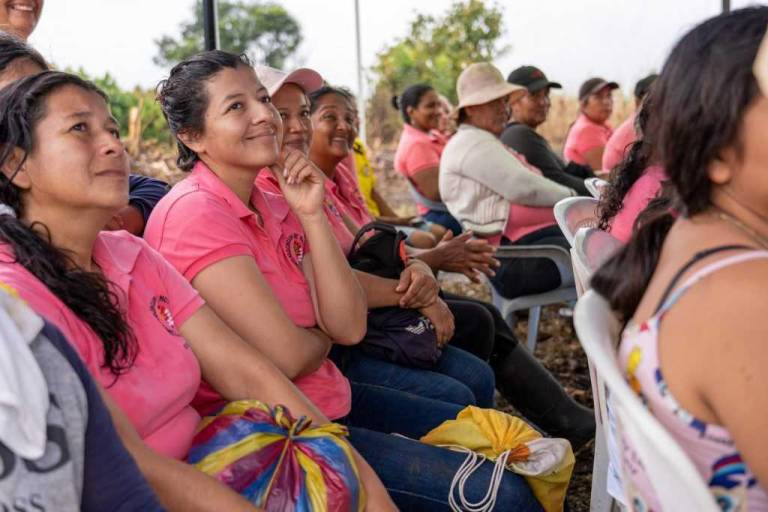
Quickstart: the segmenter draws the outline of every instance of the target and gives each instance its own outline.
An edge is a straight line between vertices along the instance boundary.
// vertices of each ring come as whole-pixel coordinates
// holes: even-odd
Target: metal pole
[[[729,13],[731,9],[731,1],[729,0],[722,0],[722,12],[725,13]]]
[[[203,0],[203,17],[204,39],[204,47],[206,51],[218,49],[220,45],[219,42],[218,21],[217,12],[217,0]]]
[[[356,50],[357,70],[357,92],[358,114],[360,122],[359,138],[365,143],[366,139],[366,120],[363,75],[363,67],[361,55],[361,34],[360,27],[359,4],[359,0],[354,0],[355,20]]]

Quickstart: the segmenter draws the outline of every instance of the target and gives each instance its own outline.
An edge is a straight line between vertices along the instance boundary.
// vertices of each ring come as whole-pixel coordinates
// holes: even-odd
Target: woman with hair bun
[[[436,131],[440,125],[442,104],[436,91],[428,84],[417,84],[409,87],[398,97],[392,97],[392,106],[400,111],[404,123],[394,162],[395,169],[407,179],[410,185],[418,194],[417,206],[420,214],[425,220],[442,226],[459,236],[462,230],[461,226],[441,201],[438,183],[440,157],[447,141],[446,137]]]

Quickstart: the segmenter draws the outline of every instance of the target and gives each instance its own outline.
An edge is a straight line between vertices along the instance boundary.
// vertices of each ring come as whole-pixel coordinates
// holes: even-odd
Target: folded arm
[[[467,152],[461,164],[461,174],[480,183],[491,190],[501,195],[512,203],[528,206],[552,206],[560,200],[575,194],[573,190],[556,183],[527,169],[521,161],[509,152],[501,142],[496,140],[489,140],[480,143]]]

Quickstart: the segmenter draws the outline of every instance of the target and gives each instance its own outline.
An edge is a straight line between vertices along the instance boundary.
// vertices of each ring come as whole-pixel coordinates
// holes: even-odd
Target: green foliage
[[[137,87],[132,91],[122,90],[111,74],[107,73],[100,77],[91,77],[81,67],[78,70],[69,69],[65,71],[77,74],[87,80],[91,81],[107,94],[112,115],[116,118],[120,126],[121,137],[128,136],[128,126],[131,109],[135,107],[140,108],[141,137],[145,140],[155,140],[159,142],[169,144],[173,141],[160,107],[155,98],[154,90],[145,90]]]
[[[381,51],[373,68],[376,80],[369,109],[372,118],[376,119],[379,126],[369,126],[369,133],[380,136],[383,142],[388,142],[390,134],[398,132],[399,122],[392,114],[394,110],[385,106],[392,96],[399,94],[410,85],[418,83],[428,83],[454,103],[456,99],[455,84],[459,75],[466,66],[474,62],[491,61],[508,51],[508,47],[498,47],[498,40],[503,32],[503,11],[496,5],[488,6],[481,0],[455,1],[444,15],[440,17],[418,14],[410,26],[409,35]],[[385,117],[380,117],[383,112],[389,112]]]
[[[282,68],[286,59],[295,52],[302,40],[301,29],[297,21],[282,7],[271,2],[263,3],[243,0],[235,1],[220,0],[218,4],[218,19],[220,48],[235,53],[247,53],[255,62],[262,63],[278,68]],[[159,52],[153,61],[159,65],[172,65],[202,50],[204,41],[202,3],[198,0],[195,4],[193,19],[182,24],[180,38],[165,36],[155,41]]]

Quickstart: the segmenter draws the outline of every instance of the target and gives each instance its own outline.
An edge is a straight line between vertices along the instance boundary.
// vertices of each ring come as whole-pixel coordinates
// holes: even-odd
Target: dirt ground
[[[539,340],[534,354],[556,378],[564,385],[567,392],[577,401],[589,407],[593,407],[587,359],[576,337],[571,318],[560,314],[561,306],[552,306],[543,309],[539,329]],[[587,512],[589,508],[594,450],[594,443],[590,442],[575,453],[576,461],[568,493],[568,504],[572,512]],[[443,288],[454,293],[461,294],[488,301],[490,297],[489,291],[482,285],[476,285],[454,280],[442,281]],[[521,319],[515,327],[515,333],[520,340],[525,340],[527,331],[527,320]],[[497,403],[498,409],[515,415],[515,409],[502,398]]]

